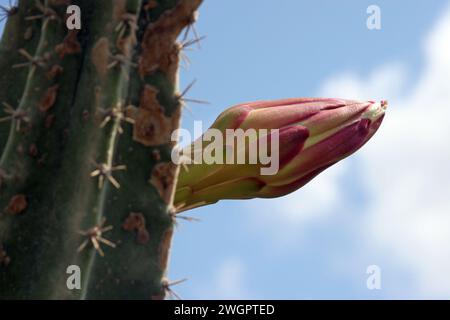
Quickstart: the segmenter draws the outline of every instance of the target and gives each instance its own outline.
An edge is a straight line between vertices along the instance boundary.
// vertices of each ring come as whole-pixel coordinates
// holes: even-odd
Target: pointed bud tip
[[[382,116],[383,116],[386,110],[388,105],[388,101],[386,100],[381,100],[380,102],[368,101],[371,103],[363,114],[361,119],[368,119],[374,121],[378,119]]]

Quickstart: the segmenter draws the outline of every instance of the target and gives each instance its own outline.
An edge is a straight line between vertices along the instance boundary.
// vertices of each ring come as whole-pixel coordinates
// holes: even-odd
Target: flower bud
[[[217,162],[188,163],[181,168],[175,197],[175,207],[181,211],[226,199],[272,198],[291,193],[304,185],[328,167],[350,155],[366,143],[378,129],[382,121],[387,105],[385,101],[379,102],[367,101],[363,102],[338,99],[310,99],[301,98],[270,101],[262,101],[237,105],[224,111],[206,133],[184,151],[188,158],[193,158],[194,153],[202,152],[211,142],[210,136],[215,136],[218,144],[215,155],[219,155]],[[230,132],[235,133],[229,140]],[[242,164],[242,159],[248,160]]]

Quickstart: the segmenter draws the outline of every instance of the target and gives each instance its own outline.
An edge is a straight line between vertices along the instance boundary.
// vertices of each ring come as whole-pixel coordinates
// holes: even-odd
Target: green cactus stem
[[[182,30],[192,24],[201,0],[77,0],[73,1],[47,0],[43,2],[20,1],[17,15],[9,17],[1,44],[0,69],[2,73],[1,84],[5,83],[7,89],[1,89],[0,98],[9,105],[5,108],[9,121],[0,123],[1,140],[6,141],[0,162],[0,298],[79,299],[162,299],[168,291],[166,273],[174,222],[172,205],[178,169],[169,159],[173,146],[169,135],[180,125],[181,103],[177,88],[177,75],[181,46],[176,41]],[[82,30],[68,31],[65,24],[65,10],[69,3],[79,5],[82,13]],[[67,288],[67,268],[71,265],[80,266],[82,282],[81,290]],[[29,27],[33,29],[32,41],[22,41]]]
[[[10,113],[6,112],[10,106],[16,107],[22,95],[28,74],[28,68],[17,68],[12,71],[10,67],[23,62],[23,56],[17,53],[21,49],[27,52],[35,52],[40,37],[41,21],[37,20],[30,21],[25,19],[27,14],[34,6],[33,1],[21,1],[18,6],[14,6],[10,8],[3,8],[7,11],[3,12],[4,18],[6,22],[2,38],[0,44],[0,109],[0,150],[3,150],[8,139],[10,127]]]

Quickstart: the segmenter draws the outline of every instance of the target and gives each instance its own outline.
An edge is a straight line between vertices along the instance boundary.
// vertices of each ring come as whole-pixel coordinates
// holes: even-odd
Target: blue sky
[[[448,198],[450,183],[448,136],[450,66],[448,62],[450,54],[450,5],[448,1],[416,1],[413,5],[403,1],[362,1],[230,0],[224,1],[204,0],[196,30],[207,36],[199,49],[188,53],[192,64],[180,74],[180,87],[184,89],[194,78],[198,81],[189,93],[190,97],[210,101],[211,105],[192,105],[184,115],[183,128],[192,129],[194,120],[202,120],[206,128],[224,108],[246,101],[307,96],[329,96],[353,99],[389,99],[390,105],[384,123],[373,139],[353,156],[326,171],[302,189],[284,198],[271,200],[228,201],[190,211],[184,215],[200,218],[200,223],[180,220],[174,240],[169,273],[171,279],[190,279],[173,289],[185,299],[231,298],[256,299],[349,299],[448,298],[450,294],[450,202]],[[368,30],[366,9],[373,3],[381,8],[382,30]],[[366,267],[377,264],[381,270],[381,290],[367,290]]]
[[[323,174],[304,188],[283,199],[269,200],[225,201],[187,213],[203,220],[198,223],[181,222],[175,237],[171,261],[170,275],[173,280],[186,277],[190,280],[175,289],[185,299],[226,298],[298,299],[333,298],[346,299],[449,298],[450,284],[444,268],[450,266],[446,231],[420,230],[422,216],[448,231],[450,202],[444,199],[441,207],[435,210],[414,184],[427,186],[428,180],[422,176],[402,183],[403,174],[399,166],[407,168],[411,159],[401,157],[420,152],[421,144],[413,145],[408,130],[417,131],[421,120],[408,122],[408,108],[420,109],[406,103],[418,96],[433,58],[427,57],[427,40],[434,31],[449,9],[447,1],[418,1],[411,4],[401,1],[304,1],[230,0],[226,1],[205,1],[201,9],[197,30],[207,36],[200,50],[190,52],[191,67],[181,72],[181,88],[194,79],[198,80],[189,96],[210,101],[212,106],[191,106],[192,113],[185,113],[183,126],[191,130],[194,120],[203,120],[208,126],[223,109],[237,103],[254,100],[306,96],[333,96],[345,98],[388,99],[391,103],[383,125],[375,137],[356,154]],[[382,29],[375,31],[366,29],[366,8],[374,3],[381,8]],[[366,268],[374,264],[380,266],[382,277],[382,290],[368,290]],[[409,222],[411,211],[401,206],[397,210],[396,201],[409,201],[410,197],[419,202],[412,209],[418,223]],[[425,162],[410,165],[417,175],[429,168]],[[431,186],[448,194],[449,188],[447,184]],[[431,150],[436,153],[440,152],[438,139]],[[391,109],[403,110],[390,118]],[[399,190],[409,190],[410,194],[401,197]],[[396,188],[390,190],[390,175]],[[411,117],[424,116],[418,110]],[[404,131],[395,130],[405,122]],[[402,144],[410,146],[402,152]],[[442,253],[428,256],[430,251]],[[450,160],[447,152],[443,160]],[[448,177],[448,168],[442,168]]]

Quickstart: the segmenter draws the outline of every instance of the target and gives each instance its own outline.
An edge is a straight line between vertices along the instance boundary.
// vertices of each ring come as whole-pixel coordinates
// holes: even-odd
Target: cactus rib
[[[65,30],[63,19],[67,1],[48,0],[43,3],[35,2],[20,19],[34,25],[42,24],[36,51],[30,46],[21,51],[21,61],[14,63],[18,71],[29,70],[17,110],[7,109],[17,117],[19,111],[27,116],[18,129],[18,120],[10,129],[8,142],[1,159],[0,210],[0,243],[3,261],[0,267],[0,297],[12,298],[101,299],[135,299],[164,298],[168,290],[165,277],[174,222],[171,208],[177,171],[176,166],[168,164],[172,146],[168,133],[179,126],[181,108],[177,94],[178,46],[176,39],[200,5],[201,0],[139,0],[107,1],[73,0],[83,13],[83,29],[78,32]],[[66,268],[71,265],[78,265],[82,272],[82,290],[68,290]]]

